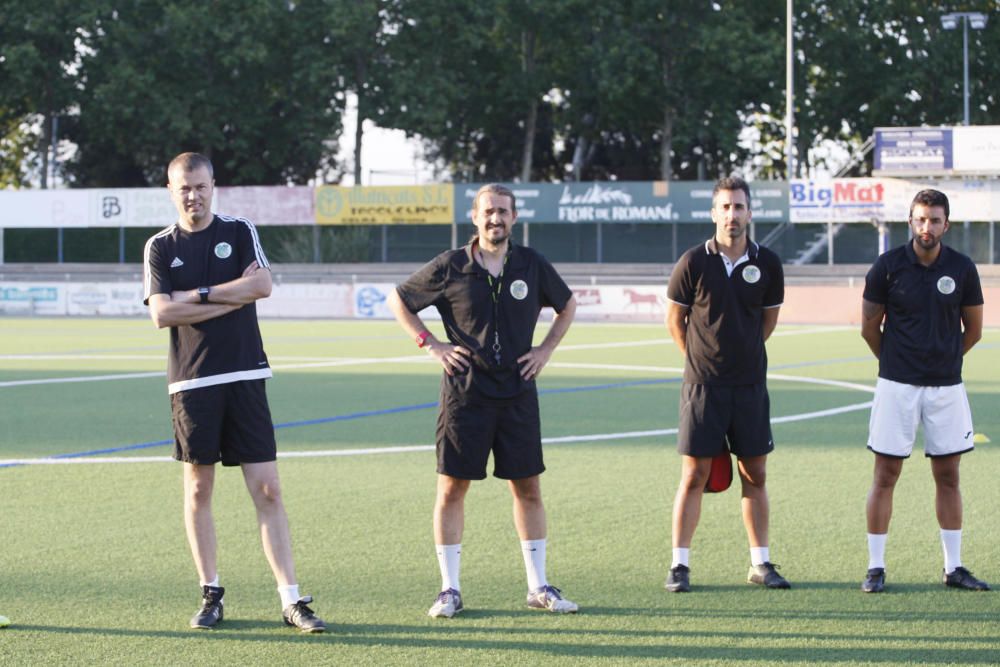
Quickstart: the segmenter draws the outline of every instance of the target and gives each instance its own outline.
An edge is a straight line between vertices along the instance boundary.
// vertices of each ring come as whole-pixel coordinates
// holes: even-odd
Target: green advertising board
[[[715,182],[706,181],[664,182],[611,182],[504,184],[512,189],[517,200],[518,218],[521,222],[580,224],[605,223],[691,223],[710,222],[711,193]],[[755,223],[787,222],[789,215],[787,182],[761,181],[751,184],[752,207]],[[481,183],[455,183],[455,208],[456,222],[468,222],[473,198]]]

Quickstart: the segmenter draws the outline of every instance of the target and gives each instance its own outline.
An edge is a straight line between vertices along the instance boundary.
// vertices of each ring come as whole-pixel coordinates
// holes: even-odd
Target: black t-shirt
[[[671,301],[690,308],[687,325],[684,382],[691,384],[732,385],[760,384],[766,381],[767,359],[763,336],[762,313],[765,308],[779,307],[783,303],[784,291],[783,269],[780,259],[774,252],[751,241],[747,250],[748,260],[737,265],[729,276],[714,238],[685,252],[674,266],[668,283],[667,298]]]
[[[474,352],[470,372],[459,375],[443,377],[443,387],[450,395],[478,401],[508,400],[536,387],[534,380],[522,380],[517,359],[531,349],[535,327],[542,307],[551,307],[561,313],[573,293],[548,261],[533,249],[511,243],[501,277],[491,279],[488,272],[472,258],[473,244],[441,253],[396,288],[401,300],[412,313],[433,305],[440,313],[449,342]],[[498,339],[499,351],[494,349]]]
[[[863,296],[866,301],[886,306],[886,313],[879,359],[879,377],[901,383],[920,386],[947,386],[961,383],[963,335],[961,320],[961,307],[982,305],[984,301],[980,279],[975,265],[969,257],[943,245],[937,259],[928,268],[919,263],[910,241],[881,255],[868,272]]]
[[[246,219],[215,215],[209,226],[199,232],[191,233],[174,224],[150,238],[146,244],[144,254],[144,303],[148,305],[151,295],[220,284],[239,278],[254,260],[263,268],[269,267],[254,226]],[[168,393],[239,381],[269,378],[272,374],[264,351],[254,302],[227,314],[196,324],[171,327],[168,360]]]

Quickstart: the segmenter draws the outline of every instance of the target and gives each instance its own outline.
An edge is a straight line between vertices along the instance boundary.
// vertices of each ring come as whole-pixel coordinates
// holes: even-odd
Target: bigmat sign
[[[827,181],[795,180],[791,182],[789,192],[791,222],[864,222],[907,219],[909,202],[916,190],[912,184],[906,181],[890,179],[834,179]]]

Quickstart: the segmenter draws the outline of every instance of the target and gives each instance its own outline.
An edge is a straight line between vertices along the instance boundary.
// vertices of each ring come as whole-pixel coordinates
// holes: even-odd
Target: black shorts
[[[456,478],[475,480],[485,479],[487,462],[491,450],[494,457],[494,476],[503,479],[514,480],[532,477],[545,471],[542,453],[540,423],[537,391],[529,390],[509,402],[490,404],[467,401],[465,397],[453,397],[442,392],[437,427],[437,472]]]
[[[266,396],[264,380],[248,380],[199,388],[171,394],[172,414],[175,438],[174,458],[191,464],[210,465],[221,461],[224,466],[235,466],[244,463],[258,463],[276,460],[276,445],[273,425]]]
[[[770,422],[768,393],[765,384],[733,386],[727,386],[683,383],[681,389],[679,415],[678,450],[681,454],[697,457],[712,457],[723,452],[728,444],[728,449],[738,457],[745,458],[766,455],[774,449]]]

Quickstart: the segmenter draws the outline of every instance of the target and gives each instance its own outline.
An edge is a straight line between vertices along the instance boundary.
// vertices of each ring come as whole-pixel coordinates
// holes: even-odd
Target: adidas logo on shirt
[[[183,266],[184,262],[179,258],[175,257],[171,263],[169,268],[176,268],[182,266]]]

